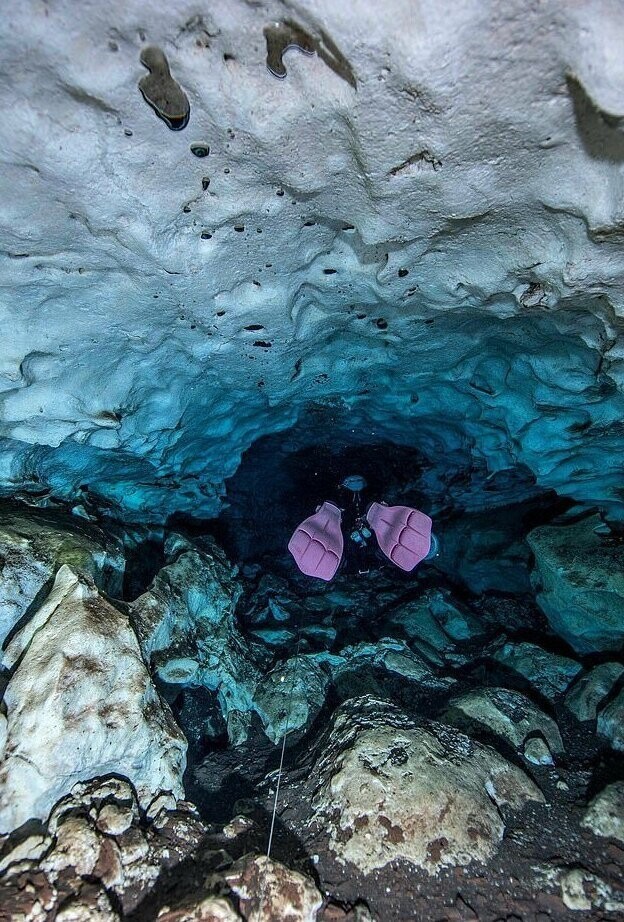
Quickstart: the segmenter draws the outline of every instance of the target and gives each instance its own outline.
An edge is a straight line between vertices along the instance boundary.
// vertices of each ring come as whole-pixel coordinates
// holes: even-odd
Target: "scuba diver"
[[[361,494],[368,484],[361,475],[349,475],[340,485],[351,494],[351,505],[348,510],[340,509],[336,503],[326,501],[296,528],[288,544],[288,548],[301,572],[328,582],[334,577],[343,559],[344,545],[342,526],[342,513],[347,511],[349,540],[353,543],[360,575],[369,572],[367,561],[369,543],[374,532],[379,548],[383,555],[402,570],[410,572],[422,561],[435,556],[438,551],[438,542],[431,530],[432,524],[430,517],[416,509],[405,506],[388,506],[383,503],[373,502],[363,511]]]

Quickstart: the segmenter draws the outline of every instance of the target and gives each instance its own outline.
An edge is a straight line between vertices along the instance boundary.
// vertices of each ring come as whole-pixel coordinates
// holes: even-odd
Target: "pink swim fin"
[[[288,544],[288,549],[293,556],[299,569],[306,575],[329,581],[333,578],[341,561],[344,547],[344,541],[341,529],[341,511],[332,503],[324,502],[317,512],[303,521],[294,532]]]
[[[431,535],[432,521],[429,516],[413,508],[404,506],[387,506],[374,502],[367,511],[367,519],[377,538],[378,544],[385,555],[396,565],[405,571],[409,572],[428,555],[431,545]]]

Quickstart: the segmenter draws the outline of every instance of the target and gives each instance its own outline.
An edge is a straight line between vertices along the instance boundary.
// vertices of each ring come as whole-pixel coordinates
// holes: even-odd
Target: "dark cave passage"
[[[235,474],[226,481],[225,507],[213,529],[234,562],[261,567],[298,578],[286,546],[295,526],[327,499],[343,509],[348,520],[354,497],[341,484],[348,475],[362,474],[367,485],[360,498],[364,510],[373,501],[408,505],[431,515],[440,547],[434,565],[453,584],[472,594],[485,591],[526,592],[529,588],[530,555],[524,539],[530,529],[554,519],[572,506],[572,501],[537,486],[533,474],[521,465],[491,475],[481,456],[471,451],[469,439],[458,445],[454,434],[445,438],[444,421],[440,419],[438,440],[434,441],[426,434],[419,445],[418,426],[406,427],[413,443],[384,440],[384,433],[365,419],[345,411],[313,407],[294,427],[259,439],[245,453]],[[397,581],[406,575],[394,568]]]

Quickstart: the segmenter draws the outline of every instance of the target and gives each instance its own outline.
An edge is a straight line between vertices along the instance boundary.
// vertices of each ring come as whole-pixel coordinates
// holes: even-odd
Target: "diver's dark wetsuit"
[[[366,519],[366,513],[371,501],[364,501],[360,492],[359,492],[350,494],[345,504],[336,503],[343,511],[343,532],[345,537],[344,546],[345,552],[338,572],[365,574],[373,568],[377,569],[388,561],[379,550]]]

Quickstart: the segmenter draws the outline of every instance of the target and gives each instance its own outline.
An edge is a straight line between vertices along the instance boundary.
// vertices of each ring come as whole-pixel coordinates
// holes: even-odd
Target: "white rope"
[[[281,755],[274,800],[270,830],[267,848],[267,858],[270,858],[276,818],[278,803],[283,767],[287,734],[285,732],[282,743]]]
[[[266,856],[268,860],[270,858],[277,812],[279,795],[285,755],[286,740],[290,729],[289,725],[291,716],[293,695],[296,678],[296,668],[298,659],[301,637],[301,628],[299,628],[298,640],[293,667],[293,676],[290,690],[287,717],[284,736],[282,742],[280,761],[273,807],[271,823]],[[264,918],[263,912],[269,886],[268,881],[268,876],[269,868],[267,867],[266,872],[266,876],[260,891],[258,910],[258,920],[261,922]]]
[[[297,676],[297,666],[301,637],[301,630],[299,627],[299,633],[296,651],[294,656],[293,673],[289,697],[287,717],[285,731],[282,743],[280,760],[272,814],[267,850],[267,858],[270,858],[272,846],[282,777],[287,737],[290,731],[290,723],[295,684]]]

